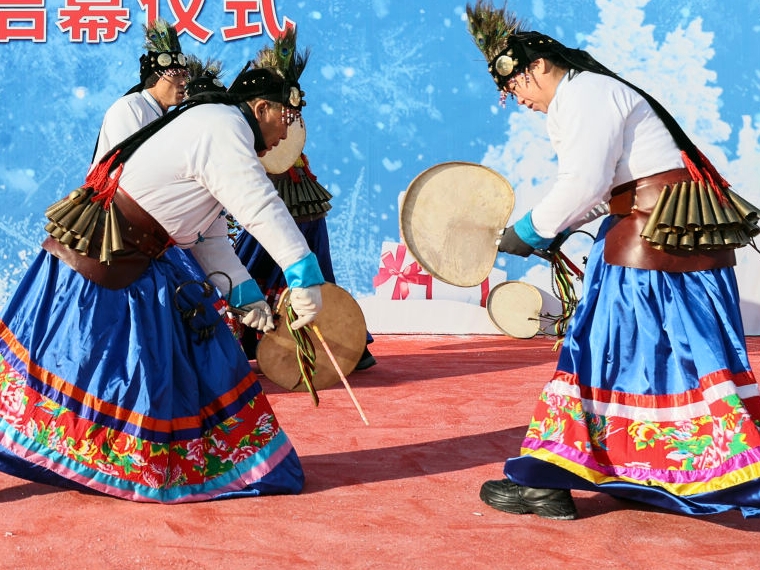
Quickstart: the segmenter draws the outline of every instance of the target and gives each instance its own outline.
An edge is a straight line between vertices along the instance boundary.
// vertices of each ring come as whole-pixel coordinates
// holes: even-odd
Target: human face
[[[175,106],[182,102],[185,98],[185,90],[188,79],[188,72],[180,71],[179,73],[163,74],[153,89],[152,93],[161,107],[166,112],[170,107]]]
[[[262,100],[258,100],[254,106],[254,112],[259,124],[267,148],[257,154],[261,156],[278,144],[282,140],[286,139],[288,130],[288,123],[283,116],[283,108],[282,104]]]
[[[524,72],[516,75],[508,81],[504,90],[515,97],[519,105],[523,105],[531,110],[546,113],[556,91],[558,81],[555,81],[555,73],[546,73],[549,69],[553,70],[556,68],[548,68],[543,59],[539,59]]]

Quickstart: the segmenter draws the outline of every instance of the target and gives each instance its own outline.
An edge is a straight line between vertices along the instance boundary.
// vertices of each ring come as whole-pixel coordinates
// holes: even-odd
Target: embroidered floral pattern
[[[580,401],[569,396],[545,391],[541,394],[539,406],[544,403],[545,415],[538,421],[535,416],[529,425],[527,438],[533,437],[540,440],[561,442],[566,431],[567,422],[581,420],[583,414]]]
[[[641,413],[624,416],[607,416],[583,412],[580,398],[558,393],[551,382],[543,392],[529,427],[526,439],[535,441],[525,446],[534,449],[544,447],[543,441],[559,444],[588,455],[588,465],[597,465],[605,469],[630,468],[685,471],[721,469],[730,458],[754,448],[760,448],[760,433],[740,397],[734,393],[706,403],[711,413],[691,418],[657,421],[631,418],[646,417],[651,410],[641,409]],[[627,403],[628,408],[636,407]]]
[[[73,411],[36,392],[26,385],[25,379],[0,356],[0,417],[11,427],[43,448],[41,452],[58,463],[65,458],[113,477],[159,489],[201,484],[228,472],[266,446],[280,430],[266,398],[255,397],[237,413],[207,431],[199,438],[168,443],[157,443],[95,423],[76,415]]]

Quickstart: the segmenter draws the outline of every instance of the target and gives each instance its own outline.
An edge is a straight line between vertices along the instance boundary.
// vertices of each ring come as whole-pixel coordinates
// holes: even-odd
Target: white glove
[[[290,325],[293,330],[298,329],[312,322],[316,317],[322,306],[321,287],[318,285],[305,288],[293,288],[290,293],[290,303],[298,318]]]
[[[272,312],[270,307],[264,299],[251,304],[246,305],[241,309],[248,311],[241,319],[242,323],[247,326],[266,333],[275,330]]]

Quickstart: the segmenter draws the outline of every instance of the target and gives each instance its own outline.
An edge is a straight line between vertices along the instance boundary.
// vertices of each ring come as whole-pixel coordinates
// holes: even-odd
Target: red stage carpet
[[[307,478],[306,492],[299,496],[268,497],[172,506],[135,503],[41,486],[0,474],[0,569],[133,569],[200,570],[272,568],[357,569],[585,569],[594,568],[667,569],[760,568],[760,520],[744,520],[738,512],[701,518],[680,516],[591,493],[574,493],[581,519],[563,522],[500,513],[479,502],[478,489],[485,479],[500,478],[505,457],[517,454],[538,393],[555,368],[556,357],[551,339],[516,340],[495,336],[378,336],[372,348],[379,365],[348,377],[370,424],[365,426],[341,384],[322,392],[320,406],[315,409],[307,393],[287,393],[262,379],[280,421],[302,458]],[[749,337],[750,358],[756,371],[760,370],[760,337]]]

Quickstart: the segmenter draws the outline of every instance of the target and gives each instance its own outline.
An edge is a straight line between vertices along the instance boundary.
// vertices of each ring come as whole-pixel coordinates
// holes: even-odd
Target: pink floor
[[[378,336],[372,348],[379,365],[348,377],[371,425],[365,426],[341,384],[322,392],[320,406],[315,409],[307,393],[289,393],[262,379],[279,420],[295,444],[306,470],[307,482],[304,494],[168,506],[136,503],[42,486],[0,474],[0,569],[144,569],[199,570],[271,568],[360,569],[585,569],[589,568],[656,569],[760,568],[760,520],[744,520],[738,512],[701,518],[680,516],[586,492],[574,493],[581,519],[563,522],[500,513],[480,503],[477,490],[485,479],[500,478],[504,459],[517,453],[540,388],[553,371],[557,356],[550,339],[517,340],[494,336]],[[747,338],[753,368],[760,371],[760,337]]]

